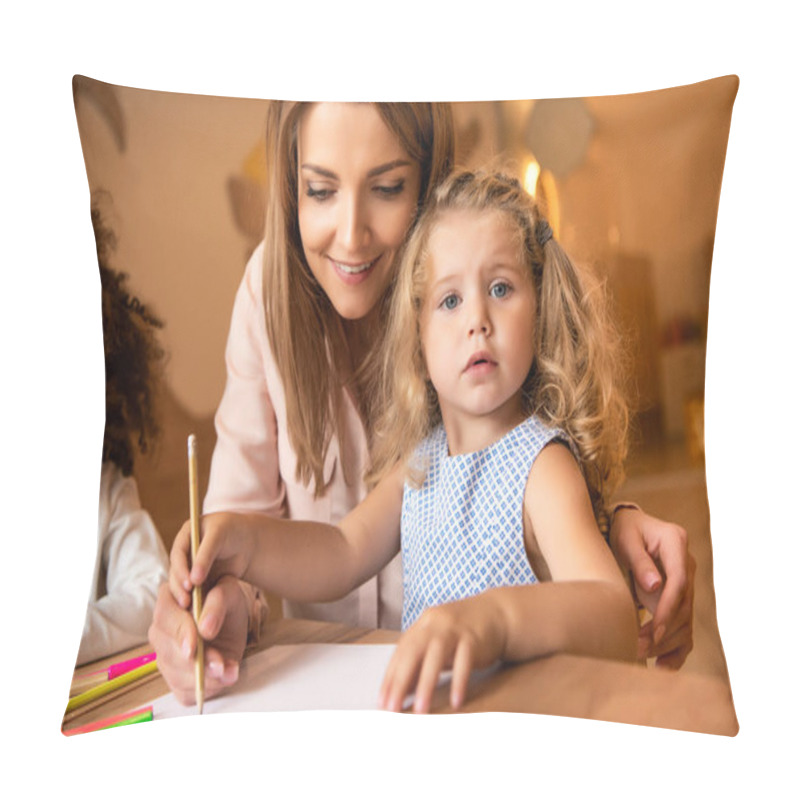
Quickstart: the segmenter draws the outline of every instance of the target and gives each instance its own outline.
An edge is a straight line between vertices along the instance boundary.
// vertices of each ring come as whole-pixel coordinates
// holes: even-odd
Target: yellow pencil
[[[194,564],[200,544],[200,523],[198,477],[196,447],[196,436],[192,433],[188,438],[189,488],[190,504],[191,538],[191,548],[192,564]],[[194,586],[192,593],[193,614],[196,626],[198,626],[195,666],[195,695],[199,713],[202,714],[204,697],[204,655],[203,640],[199,632],[199,622],[202,609],[202,591],[200,586]]]
[[[119,688],[127,685],[143,677],[153,673],[157,670],[157,661],[154,660],[137,668],[125,673],[114,679],[107,681],[100,685],[74,696],[69,699],[65,714],[70,711]]]

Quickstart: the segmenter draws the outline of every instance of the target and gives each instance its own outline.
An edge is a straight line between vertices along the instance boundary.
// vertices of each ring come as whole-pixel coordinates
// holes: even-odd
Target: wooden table
[[[470,691],[459,713],[494,711],[546,714],[652,726],[732,736],[739,730],[728,682],[722,679],[683,672],[674,673],[631,664],[560,654],[522,664],[506,666],[485,678]],[[301,620],[280,620],[266,626],[258,646],[248,651],[248,655],[273,645],[305,643],[392,643],[400,635],[395,631],[354,628],[345,625]],[[159,673],[66,714],[62,726],[66,730],[149,704],[169,689]],[[84,673],[148,651],[149,646],[143,646],[81,668],[78,672]],[[455,713],[448,703],[446,686],[434,694],[432,713]]]

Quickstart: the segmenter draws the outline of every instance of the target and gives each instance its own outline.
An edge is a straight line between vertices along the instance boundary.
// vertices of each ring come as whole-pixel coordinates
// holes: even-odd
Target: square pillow
[[[453,103],[458,165],[499,167],[516,174],[546,209],[557,238],[572,257],[604,277],[633,357],[631,371],[635,394],[632,446],[619,499],[640,504],[647,512],[685,527],[696,563],[694,647],[678,676],[689,686],[686,697],[708,690],[719,696],[720,715],[692,721],[690,712],[673,714],[656,702],[652,711],[626,718],[615,707],[600,711],[597,718],[731,734],[737,730],[723,648],[717,627],[704,462],[703,401],[710,274],[718,204],[737,77],[729,76],[691,85],[631,95],[536,100]],[[215,438],[213,416],[225,386],[225,346],[233,301],[248,259],[263,237],[265,193],[264,125],[268,101],[170,93],[129,88],[75,75],[72,88],[92,202],[114,237],[110,265],[127,275],[127,290],[164,324],[154,334],[165,354],[157,406],[160,434],[144,454],[136,454],[133,471],[139,494],[167,551],[186,516],[186,436],[193,431],[199,441],[201,497],[205,491]],[[547,712],[571,715],[568,699]],[[82,722],[79,714],[64,724],[66,729]],[[270,614],[279,615],[279,603],[272,602]]]

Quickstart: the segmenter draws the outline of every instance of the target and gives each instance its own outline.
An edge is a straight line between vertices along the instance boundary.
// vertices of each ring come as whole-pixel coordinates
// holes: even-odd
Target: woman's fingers
[[[679,627],[673,629],[655,645],[653,641],[653,621],[650,620],[640,627],[639,638],[638,655],[640,659],[655,658],[656,666],[676,669],[682,666],[693,647],[693,633],[691,614],[686,622]]]
[[[176,603],[167,584],[161,584],[154,612],[153,621],[148,632],[148,638],[156,653],[160,672],[169,686],[181,703],[186,704],[193,702],[194,692],[193,671],[185,667],[192,664],[196,646],[196,630],[191,616]]]
[[[692,649],[692,640],[684,644],[669,652],[657,656],[655,663],[657,667],[673,670],[676,670],[682,667]]]
[[[656,666],[675,668],[682,666],[693,647],[693,632],[691,619],[685,624],[673,631],[651,648],[650,656],[656,658]]]
[[[661,574],[654,560],[642,545],[630,556],[629,567],[634,579],[637,596],[642,603],[647,605],[646,597],[657,597],[663,583]]]
[[[664,587],[655,607],[652,611],[654,623],[654,640],[656,645],[667,631],[681,625],[680,612],[686,613],[687,608],[684,601],[693,593],[694,575],[694,559],[688,551],[685,532],[679,528],[679,534],[661,545],[659,553],[660,562],[665,575]],[[691,612],[691,602],[687,611]]]
[[[161,585],[148,636],[151,644],[156,652],[160,672],[180,703],[187,705],[194,703],[194,666],[197,641],[197,631],[191,614],[176,603],[167,584]],[[212,620],[218,620],[219,624],[214,623],[214,632],[204,651],[206,668],[205,673],[205,696],[209,699],[237,680],[239,672],[238,663],[245,644],[247,626],[246,613],[240,599],[241,591],[234,581],[223,581],[208,594]]]

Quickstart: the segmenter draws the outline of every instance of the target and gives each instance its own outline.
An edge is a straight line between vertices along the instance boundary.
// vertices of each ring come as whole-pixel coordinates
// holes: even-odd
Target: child
[[[175,539],[169,585],[178,603],[188,608],[191,585],[229,573],[301,602],[333,600],[376,573],[402,548],[404,580],[403,630],[381,690],[380,705],[398,711],[409,691],[415,689],[415,711],[427,711],[440,671],[452,667],[451,704],[462,704],[470,671],[498,660],[521,660],[561,651],[627,659],[635,658],[637,627],[632,598],[595,521],[621,474],[627,415],[614,381],[615,355],[601,308],[555,240],[532,200],[514,179],[462,172],[447,178],[421,217],[403,256],[392,302],[383,375],[383,407],[391,410],[377,427],[370,495],[338,525],[284,521],[260,515],[215,514],[204,519],[204,538],[190,573],[188,562],[189,531],[186,525]]]
[[[101,281],[106,383],[106,418],[103,444],[98,533],[98,549],[91,592],[77,662],[81,664],[101,658],[146,641],[159,585],[167,576],[168,559],[165,548],[149,514],[141,507],[135,480],[132,476],[135,448],[144,453],[159,433],[153,405],[158,366],[163,354],[154,332],[162,323],[126,289],[126,275],[116,272],[107,265],[114,236],[101,222],[99,210],[93,206],[92,211]]]

